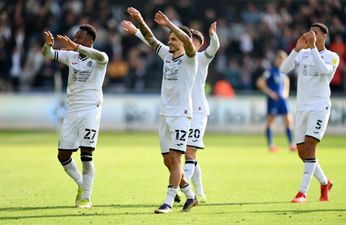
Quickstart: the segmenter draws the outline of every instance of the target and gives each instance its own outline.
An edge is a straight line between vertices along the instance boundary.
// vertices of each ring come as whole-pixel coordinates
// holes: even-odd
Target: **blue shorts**
[[[270,98],[268,98],[267,101],[267,115],[271,115],[274,116],[279,115],[283,115],[288,114],[289,110],[288,104],[287,100],[283,98],[279,98],[278,100],[274,100]]]

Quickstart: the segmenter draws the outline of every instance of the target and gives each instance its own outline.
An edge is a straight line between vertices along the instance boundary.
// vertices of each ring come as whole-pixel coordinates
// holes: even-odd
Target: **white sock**
[[[94,178],[95,174],[95,170],[94,163],[93,161],[82,161],[83,169],[83,181],[82,185],[83,191],[81,198],[82,199],[91,199],[91,196]]]
[[[326,185],[328,182],[327,178],[322,169],[318,161],[316,159],[316,168],[314,173],[314,177],[318,180],[321,185]]]
[[[167,195],[165,200],[164,203],[172,207],[174,201],[175,195],[176,197],[177,191],[178,189],[173,187],[170,185],[169,184],[167,191]]]
[[[189,182],[194,173],[196,161],[192,160],[187,160],[185,161],[184,170],[184,174],[187,181]]]
[[[300,192],[304,193],[306,196],[311,180],[313,175],[316,167],[316,159],[312,158],[314,159],[308,159],[304,160],[304,173],[302,177],[302,180],[300,188]]]
[[[204,192],[203,186],[202,182],[201,171],[199,164],[196,162],[196,164],[195,168],[194,173],[191,179],[195,189],[197,195],[203,196],[205,195]]]
[[[187,183],[185,186],[181,187],[181,191],[185,194],[187,200],[188,199],[192,199],[196,196],[195,195],[192,191],[191,186]]]
[[[81,186],[82,184],[82,177],[77,166],[75,162],[72,158],[71,158],[66,161],[60,163],[63,165],[64,169],[69,176],[76,182],[78,186]]]

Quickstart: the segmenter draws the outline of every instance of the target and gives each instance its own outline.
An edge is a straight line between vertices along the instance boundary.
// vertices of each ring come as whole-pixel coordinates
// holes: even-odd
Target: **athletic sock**
[[[290,145],[291,147],[294,143],[293,142],[292,130],[288,127],[286,127],[286,135],[288,139]]]
[[[200,167],[198,163],[196,161],[196,164],[193,176],[192,176],[191,180],[195,189],[197,195],[204,195],[203,185],[202,182],[202,175]]]
[[[63,161],[60,161],[66,172],[77,184],[79,186],[83,185],[82,184],[82,177],[78,168],[75,162],[72,158],[69,158],[68,160],[61,162]]]
[[[266,130],[266,137],[268,145],[268,146],[272,146],[273,144],[273,136],[272,129],[269,127],[267,127]]]
[[[165,200],[164,203],[172,207],[174,201],[175,195],[176,197],[177,191],[178,189],[174,187],[171,185],[169,185],[167,189],[167,195]]]
[[[193,176],[196,164],[196,161],[194,160],[186,160],[185,162],[184,169],[184,173],[185,177],[188,182],[190,181],[192,176]]]
[[[318,180],[321,185],[326,185],[328,183],[328,179],[327,178],[318,161],[316,159],[316,168],[314,172],[314,177]]]
[[[306,196],[311,180],[313,175],[316,168],[316,159],[314,158],[310,158],[312,159],[305,159],[304,162],[304,173],[302,177],[302,181],[300,187],[300,192],[304,193]]]
[[[94,178],[95,174],[95,170],[94,163],[92,160],[92,155],[91,153],[87,153],[83,152],[85,153],[81,153],[81,159],[83,167],[83,181],[82,185],[83,191],[81,198],[82,199],[91,199],[91,196]]]
[[[192,191],[191,186],[190,187],[189,183],[185,184],[185,185],[181,187],[181,191],[185,194],[187,200],[188,199],[192,199],[196,196],[195,195]]]

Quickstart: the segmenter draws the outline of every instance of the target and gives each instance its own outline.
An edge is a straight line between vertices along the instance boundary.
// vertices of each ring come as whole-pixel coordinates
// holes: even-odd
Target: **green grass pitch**
[[[198,224],[205,225],[250,224],[276,225],[309,224],[346,224],[346,145],[345,137],[325,136],[318,149],[318,158],[327,175],[334,181],[330,203],[319,203],[319,183],[314,179],[311,184],[307,203],[301,204],[288,203],[296,193],[300,183],[303,165],[295,153],[289,152],[285,136],[276,136],[277,145],[281,148],[280,152],[273,154],[267,152],[264,137],[259,135],[207,134],[205,138],[206,150],[199,152],[199,162],[201,166],[208,203],[193,208],[190,213],[180,213],[181,205],[176,205],[172,214],[166,215],[156,215],[152,212],[162,203],[165,197],[168,178],[168,173],[163,164],[159,149],[158,137],[157,133],[100,133],[98,146],[94,156],[96,172],[93,194],[93,208],[84,210],[73,207],[77,187],[66,174],[56,158],[58,134],[49,132],[15,131],[8,132],[2,131],[0,137],[0,224],[36,224],[69,224],[73,225],[98,224],[124,224],[128,225],[141,224]],[[79,153],[75,153],[74,157],[79,163]]]

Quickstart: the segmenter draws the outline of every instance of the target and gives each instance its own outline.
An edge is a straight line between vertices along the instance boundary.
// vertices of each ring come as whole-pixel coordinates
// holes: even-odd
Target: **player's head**
[[[79,26],[79,30],[76,33],[73,41],[84,46],[91,47],[94,42],[96,38],[96,30],[92,25],[88,24],[84,24]]]
[[[316,44],[320,43],[325,44],[326,39],[329,33],[328,29],[326,25],[322,23],[313,23],[310,28],[310,31],[313,31],[315,33],[316,37]]]
[[[204,42],[204,37],[202,33],[197,30],[193,29],[190,29],[192,34],[192,40],[194,45],[197,51],[203,44]]]
[[[275,57],[275,61],[274,62],[276,67],[279,68],[283,61],[287,58],[287,54],[286,52],[282,50],[278,50]]]
[[[169,48],[169,52],[174,54],[175,52],[180,51],[184,51],[184,49],[183,42],[172,32],[170,32],[168,43]],[[179,28],[191,38],[192,36],[191,32],[189,28],[185,26],[180,26]]]

